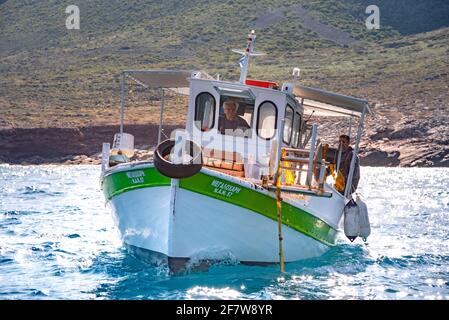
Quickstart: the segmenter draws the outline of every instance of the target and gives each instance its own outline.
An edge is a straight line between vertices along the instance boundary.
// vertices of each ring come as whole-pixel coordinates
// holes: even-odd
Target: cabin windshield
[[[218,127],[219,134],[237,136],[248,138],[251,138],[252,135],[253,119],[255,100],[253,97],[246,97],[231,95],[220,95],[220,103]]]

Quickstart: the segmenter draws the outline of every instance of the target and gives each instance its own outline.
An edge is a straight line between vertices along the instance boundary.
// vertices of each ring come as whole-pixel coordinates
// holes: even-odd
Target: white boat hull
[[[123,240],[127,244],[139,248],[161,253],[168,257],[202,259],[221,258],[216,255],[229,255],[241,262],[266,263],[274,263],[279,261],[279,244],[276,221],[255,213],[250,210],[193,192],[177,188],[174,203],[174,212],[170,210],[170,199],[172,186],[138,189],[116,196],[111,202]],[[329,249],[327,245],[283,225],[283,247],[285,255],[285,261],[294,261],[319,256]]]
[[[172,180],[159,175],[153,166],[149,164],[130,168],[125,167],[109,174],[109,178],[103,176],[103,188],[107,196],[124,243],[135,252],[147,255],[152,252],[157,256],[171,259],[192,260],[214,260],[224,258],[230,258],[241,262],[262,264],[279,262],[279,249],[278,226],[272,193],[257,188],[246,182],[241,182],[218,173],[202,172],[199,180],[192,180],[189,185],[188,180]],[[283,213],[285,220],[282,225],[283,247],[285,262],[294,261],[320,256],[332,246],[344,203],[340,198],[326,199],[306,196],[303,200],[293,198],[283,202]],[[326,209],[319,218],[320,207]]]

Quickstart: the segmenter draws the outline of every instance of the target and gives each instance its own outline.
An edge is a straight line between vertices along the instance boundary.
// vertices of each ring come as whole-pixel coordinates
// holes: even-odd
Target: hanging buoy
[[[345,206],[344,211],[344,230],[345,234],[350,241],[352,242],[356,239],[360,232],[359,208],[356,203],[352,200]]]
[[[369,219],[368,214],[368,210],[366,205],[360,198],[358,194],[356,198],[356,203],[359,208],[359,217],[360,229],[359,236],[366,242],[367,237],[370,235],[371,231]]]

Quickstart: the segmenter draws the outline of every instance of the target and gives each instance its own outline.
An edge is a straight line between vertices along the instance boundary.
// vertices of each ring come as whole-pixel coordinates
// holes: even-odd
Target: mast
[[[263,53],[254,51],[255,40],[256,40],[255,30],[252,30],[247,39],[247,45],[245,49],[244,50],[236,49],[232,49],[233,52],[241,54],[242,56],[239,60],[239,64],[241,68],[240,78],[239,81],[241,84],[245,84],[249,68],[249,61],[251,56],[257,56],[266,55]]]

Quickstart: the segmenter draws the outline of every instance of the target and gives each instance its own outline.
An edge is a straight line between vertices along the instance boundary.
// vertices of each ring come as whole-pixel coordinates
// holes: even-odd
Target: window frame
[[[293,131],[293,126],[294,122],[295,112],[294,108],[289,104],[288,103],[285,109],[284,119],[286,119],[287,111],[288,108],[290,108],[292,112],[292,115],[291,128],[288,141],[285,140],[285,133],[284,135],[285,129],[285,123],[284,121],[284,126],[282,134],[283,134],[283,138],[282,139],[285,144],[290,145],[292,137]]]
[[[256,135],[261,139],[268,141],[272,139],[276,136],[277,125],[278,115],[278,109],[276,105],[273,101],[267,100],[261,102],[258,107],[257,110],[256,130]],[[275,113],[274,131],[272,136],[268,138],[261,137],[259,134],[260,109],[264,103],[270,103],[273,107],[274,105]]]
[[[297,148],[299,148],[301,135],[302,123],[302,118],[301,114],[297,111],[295,111],[296,116],[300,117],[299,118],[299,126],[297,130],[298,130],[297,136],[297,140],[295,145],[292,145],[292,147]]]
[[[206,132],[210,131],[215,127],[216,107],[216,100],[214,96],[214,95],[207,91],[203,91],[203,92],[198,93],[195,98],[195,108],[193,118],[194,126],[202,132]],[[199,128],[196,124],[196,120],[198,104],[198,101],[201,95],[203,95],[204,94],[208,94],[213,100],[213,113],[212,111],[213,116],[212,120],[212,124],[207,131],[202,128]]]
[[[301,124],[301,130],[299,142],[299,147],[301,148],[305,148],[307,144],[310,139],[308,136],[308,127],[306,121],[303,120]],[[307,138],[308,137],[308,138],[307,142],[304,143],[304,139]]]

